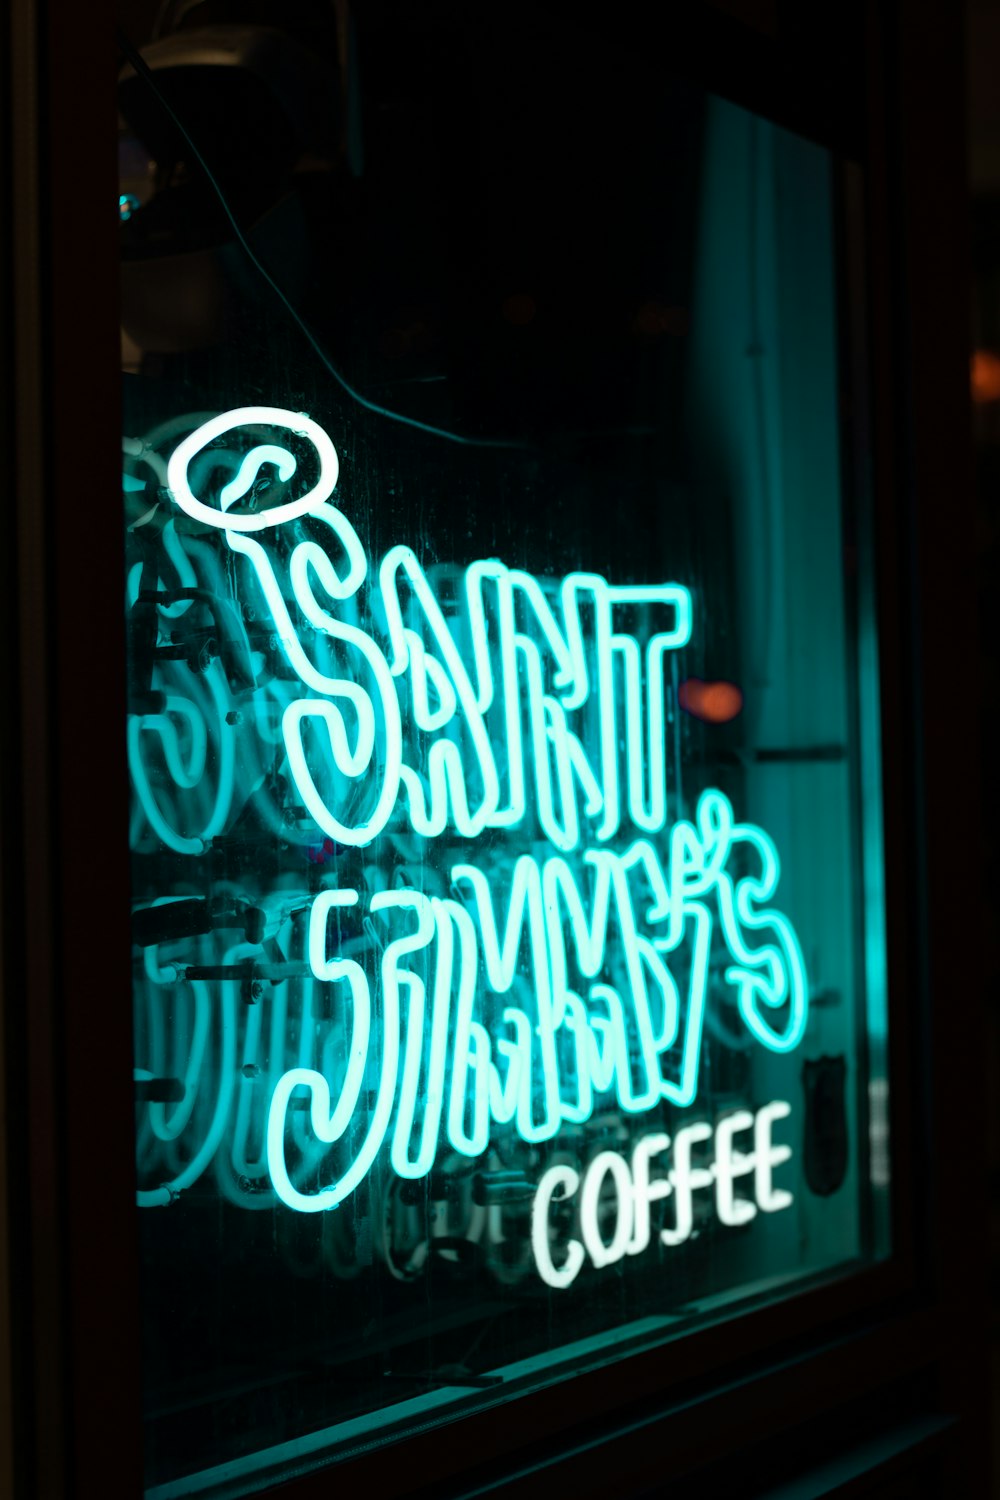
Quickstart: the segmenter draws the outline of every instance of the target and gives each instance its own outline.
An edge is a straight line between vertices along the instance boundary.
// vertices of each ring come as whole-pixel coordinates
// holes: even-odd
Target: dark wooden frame
[[[874,1401],[912,1380],[911,1432],[893,1452],[931,1452],[951,1495],[985,1493],[984,1215],[978,961],[961,874],[977,870],[976,826],[955,816],[958,792],[975,807],[975,644],[971,452],[968,441],[962,35],[948,0],[776,7],[778,41],[700,3],[644,8],[619,0],[614,45],[663,55],[718,91],[864,161],[865,203],[850,202],[845,220],[856,332],[871,332],[859,369],[871,387],[853,427],[873,482],[881,641],[895,1182],[893,1258],[590,1374],[350,1461],[288,1483],[282,1492],[302,1500],[345,1482],[370,1494],[572,1491],[634,1493],[748,1451],[755,1435],[794,1433],[853,1393]],[[0,266],[10,401],[2,419],[15,473],[18,542],[4,551],[0,813],[3,882],[2,1013],[6,1077],[16,1493],[44,1497],[141,1493],[141,1447],[127,863],[124,657],[119,509],[113,5],[13,0],[3,88],[5,147],[14,172]],[[82,650],[104,654],[103,703],[95,721],[91,677],[77,669]],[[87,598],[88,641],[79,642],[80,596]],[[575,6],[565,24],[590,24]]]

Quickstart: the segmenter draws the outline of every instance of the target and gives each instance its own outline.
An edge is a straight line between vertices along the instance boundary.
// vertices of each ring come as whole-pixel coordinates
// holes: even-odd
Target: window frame
[[[897,6],[855,5],[848,14],[857,70],[839,92],[801,34],[781,43],[693,0],[650,19],[631,2],[616,16],[616,45],[643,50],[670,42],[670,68],[838,151],[851,388],[842,392],[845,471],[863,508],[870,474],[879,633],[887,919],[894,1251],[885,1263],[849,1271],[682,1337],[616,1362],[506,1403],[427,1430],[336,1465],[337,1475],[381,1493],[450,1493],[486,1466],[523,1494],[552,1461],[568,1483],[623,1460],[652,1483],[745,1445],[752,1421],[789,1431],[846,1387],[876,1392],[913,1370],[933,1373],[942,1411],[974,1412],[986,1343],[955,1331],[982,1290],[982,1266],[947,1234],[948,1221],[980,1222],[974,1088],[966,1080],[977,1020],[959,1035],[940,996],[978,994],[975,944],[958,944],[969,915],[949,871],[977,866],[975,827],[962,829],[948,807],[961,753],[930,707],[943,672],[974,702],[974,659],[956,663],[933,625],[944,607],[963,639],[975,640],[974,600],[965,582],[971,527],[971,453],[965,453],[963,265],[960,223],[961,35],[943,3]],[[67,9],[50,0],[13,0],[4,91],[13,176],[3,266],[18,503],[16,544],[3,564],[8,628],[2,663],[12,713],[2,731],[3,1018],[10,1145],[12,1367],[21,1371],[14,1480],[39,1496],[100,1493],[112,1459],[123,1492],[141,1493],[141,1432],[133,1116],[124,640],[118,458],[120,428],[114,102],[117,67],[112,0]],[[104,657],[102,721],[95,730],[92,688],[78,668],[81,589]],[[327,1493],[330,1469],[282,1481],[291,1500]],[[942,537],[932,518],[941,492],[967,517]],[[94,547],[96,497],[107,494],[107,529]],[[942,101],[938,112],[921,107],[931,77]],[[99,1175],[87,1155],[90,1139],[103,1144]]]

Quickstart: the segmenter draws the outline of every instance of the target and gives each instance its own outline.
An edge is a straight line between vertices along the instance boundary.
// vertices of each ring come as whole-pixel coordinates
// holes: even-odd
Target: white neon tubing
[[[399,1175],[421,1176],[431,1169],[443,1120],[449,1144],[462,1155],[479,1156],[487,1149],[491,1124],[512,1124],[527,1143],[552,1139],[564,1124],[588,1119],[597,1099],[614,1087],[620,1111],[646,1113],[662,1098],[684,1108],[696,1100],[714,918],[703,900],[682,899],[679,920],[662,905],[670,883],[651,845],[636,845],[622,855],[592,849],[585,857],[594,874],[589,902],[585,903],[572,868],[558,855],[543,862],[520,855],[506,885],[505,917],[495,907],[494,883],[474,865],[453,866],[452,881],[471,895],[470,906],[409,891],[376,896],[371,910],[409,909],[420,914],[417,933],[389,944],[381,964],[387,1029],[382,1038],[381,1109],[392,1112],[388,1088],[400,1083],[389,1156]],[[717,859],[714,844],[696,860],[697,826],[676,845],[683,858],[678,897],[693,889],[707,897],[709,881],[724,897],[728,878]],[[352,1077],[341,1085],[341,1101],[332,1124],[324,1122],[321,1139],[338,1138],[354,1110],[370,1040],[367,1032],[355,1045]],[[492,1035],[475,1015],[481,972],[495,995],[519,996],[503,1010],[504,1033]],[[630,876],[641,872],[654,898],[645,918],[673,930],[655,941],[639,931]],[[386,954],[429,950],[434,982],[430,1000],[422,975],[389,963]],[[355,975],[355,1017],[369,1002],[362,967],[345,959],[342,972],[313,955],[313,973]],[[689,946],[690,977],[684,1006],[664,958],[684,940]],[[624,996],[597,977],[606,969],[609,932],[629,980]],[[702,808],[701,833],[716,843],[726,828],[725,807]],[[596,976],[586,1000],[568,987],[567,941],[583,977]],[[389,1129],[389,1112],[369,1136],[364,1155],[372,1161]],[[316,919],[347,897],[327,891],[317,900]],[[359,1159],[344,1179],[356,1183],[366,1170]],[[639,1040],[638,1073],[634,1070],[629,1035]],[[321,1073],[298,1070],[300,1082],[320,1080]],[[416,1155],[411,1155],[411,1135],[420,1116]],[[437,1106],[447,1096],[447,1113]]]
[[[694,1191],[712,1188],[714,1180],[714,1167],[695,1167],[692,1162],[692,1147],[712,1139],[713,1128],[705,1122],[696,1122],[679,1130],[674,1140],[673,1161],[670,1177],[675,1207],[675,1223],[673,1228],[665,1227],[660,1232],[661,1241],[668,1246],[675,1246],[689,1239],[694,1229],[693,1206]]]
[[[400,985],[407,986],[412,976],[399,972],[398,961],[402,956],[426,945],[433,932],[433,919],[428,901],[415,891],[393,891],[374,894],[370,905],[373,912],[409,907],[418,913],[417,932],[387,943],[382,958],[382,1055],[378,1091],[366,1139],[351,1165],[336,1183],[309,1195],[296,1190],[288,1174],[284,1145],[285,1121],[292,1091],[303,1085],[311,1091],[311,1123],[316,1138],[329,1145],[339,1138],[354,1112],[331,1108],[331,1087],[323,1075],[307,1069],[293,1069],[281,1077],[273,1093],[268,1116],[267,1143],[269,1171],[275,1191],[285,1204],[305,1213],[333,1209],[356,1188],[370,1170],[385,1137],[393,1107],[399,1063]],[[357,969],[357,983],[367,995],[367,980],[357,965],[351,965],[351,973]]]
[[[661,899],[670,882],[655,866],[655,852],[649,845],[617,857],[608,850],[588,851],[595,875],[589,907],[585,906],[570,865],[555,855],[543,864],[527,855],[516,860],[507,890],[506,915],[501,923],[488,877],[474,866],[458,865],[451,872],[457,888],[470,888],[471,907],[409,891],[373,898],[372,911],[409,907],[421,914],[417,933],[388,946],[385,954],[433,950],[434,989],[430,1004],[422,976],[382,960],[386,1020],[381,1071],[381,1124],[370,1133],[364,1155],[372,1161],[386,1133],[398,1076],[401,1082],[391,1152],[394,1169],[403,1175],[424,1175],[431,1167],[442,1116],[436,1101],[449,1093],[445,1127],[450,1145],[463,1155],[480,1156],[487,1147],[491,1124],[513,1123],[524,1141],[550,1140],[566,1122],[588,1119],[596,1098],[614,1087],[623,1112],[645,1113],[661,1098],[688,1107],[696,1096],[713,919],[704,901],[685,900],[671,936],[653,942],[638,930],[628,874],[642,871],[655,897],[650,911],[661,925],[669,923]],[[629,981],[626,1001],[613,986],[595,981],[586,1000],[568,988],[563,943],[571,939],[583,975],[603,972],[608,931],[612,926]],[[494,994],[525,994],[524,1006],[509,1003],[502,1014],[506,1033],[493,1037],[474,1015],[480,965]],[[692,864],[691,839],[677,844],[689,857],[685,869],[690,886],[704,895],[707,880],[724,893],[727,877],[711,857]],[[674,951],[683,937],[691,945],[689,990],[683,1007],[661,950]],[[354,1109],[358,1084],[342,1087],[335,1132],[324,1122],[321,1138],[338,1137]],[[363,970],[350,959],[344,964],[358,986],[355,1007],[369,1002]],[[410,1139],[424,1096],[435,1102],[422,1118],[416,1156],[410,1156]],[[574,1063],[568,1074],[556,1044],[560,1034],[570,1039]],[[640,1044],[640,1076],[634,1077],[628,1034],[633,1027]],[[295,1076],[319,1088],[322,1074],[300,1069]],[[366,1043],[357,1043],[355,1079],[362,1076]],[[357,1183],[366,1170],[359,1159],[344,1180]],[[344,899],[328,891],[319,900],[326,909]],[[703,815],[702,831],[724,826],[721,813],[713,824]],[[448,1037],[454,1019],[449,1092]],[[662,1073],[666,1057],[673,1058],[670,1077]],[[522,969],[525,944],[530,968]]]
[[[316,631],[357,650],[374,678],[382,726],[382,763],[378,770],[379,790],[373,807],[359,824],[347,824],[337,817],[312,775],[306,759],[301,730],[304,718],[323,721],[335,769],[351,779],[361,776],[375,757],[377,727],[373,700],[367,691],[349,678],[331,676],[320,671],[303,651],[266,551],[255,540],[229,535],[230,548],[250,558],[276,627],[277,636],[290,667],[306,688],[322,697],[293,699],[282,716],[282,733],[292,779],[312,819],[326,835],[345,845],[360,846],[370,843],[385,827],[397,798],[402,756],[402,731],[396,690],[383,654],[365,633],[338,620],[320,607],[311,587],[310,571],[333,598],[341,598],[364,577],[364,558],[355,551],[356,537],[340,513],[324,505],[322,519],[328,522],[348,548],[348,574],[342,579],[316,544],[302,542],[293,550],[289,568],[296,600]],[[335,700],[350,702],[358,723],[356,744],[351,750],[345,720]]]
[[[307,949],[310,968],[317,981],[328,983],[348,982],[351,1001],[351,1031],[347,1067],[341,1094],[328,1126],[333,1139],[339,1139],[354,1115],[363,1084],[370,1044],[372,1019],[369,986],[363,970],[354,960],[327,957],[327,931],[329,916],[333,911],[356,906],[358,899],[357,890],[325,890],[315,900],[310,910]]]
[[[566,1122],[582,1123],[612,1088],[628,1114],[652,1109],[662,1097],[686,1107],[696,1096],[716,903],[741,1017],[753,1038],[775,1053],[797,1046],[806,1025],[808,991],[799,943],[789,920],[767,906],[781,874],[776,849],[763,829],[734,822],[728,800],[714,789],[702,794],[694,820],[666,824],[665,659],[691,637],[691,597],[681,585],[613,587],[597,574],[574,573],[549,585],[490,560],[446,573],[447,611],[410,548],[392,547],[363,595],[369,564],[353,526],[324,500],[336,483],[336,451],[315,424],[278,409],[253,406],[207,421],[175,450],[168,470],[177,504],[218,531],[251,563],[293,680],[274,684],[290,780],[317,829],[340,844],[366,846],[397,817],[395,836],[456,834],[474,840],[489,828],[513,829],[531,812],[552,854],[522,853],[502,881],[467,861],[451,870],[459,900],[384,891],[368,904],[371,914],[417,914],[417,931],[381,945],[379,1025],[373,1027],[371,980],[354,959],[322,959],[352,990],[350,1056],[336,1065],[330,1036],[316,1068],[303,1038],[298,1066],[276,1080],[269,1111],[266,1153],[280,1196],[304,1212],[334,1205],[362,1180],[386,1140],[395,1170],[416,1177],[430,1171],[441,1133],[465,1157],[485,1152],[492,1124],[510,1125],[528,1143],[551,1139]],[[248,518],[229,511],[269,462],[286,482],[294,474],[295,456],[272,442],[255,446],[205,515],[184,504],[189,465],[217,436],[249,426],[286,427],[315,443],[321,479],[309,496]],[[365,1143],[338,1183],[308,1194],[293,1187],[285,1162],[287,1106],[292,1089],[307,1085],[312,1095],[308,1123],[298,1110],[291,1127],[304,1180],[345,1130],[371,1070],[378,1073],[377,1103]],[[288,554],[288,590],[312,635],[307,655],[268,551],[244,534],[306,515],[337,542],[338,563],[317,540],[299,540]],[[204,752],[193,726],[186,759],[169,713],[141,727],[159,730],[168,774],[179,790],[197,790]],[[198,852],[202,841],[173,834],[148,785],[136,726],[129,738],[137,793],[157,834],[181,852]],[[233,796],[235,740],[222,732],[220,784],[213,807],[200,818],[207,839],[223,828]],[[498,1035],[476,1017],[479,977],[484,970],[493,995],[507,997]],[[761,873],[736,879],[727,869],[731,851],[748,845]],[[690,955],[688,993],[682,1000],[668,960],[682,945]],[[230,701],[212,670],[206,686],[221,721]],[[623,852],[606,847],[625,822],[642,835]],[[321,729],[309,763],[302,728],[308,719]],[[171,533],[165,549],[179,571],[188,554]],[[596,838],[574,869],[566,859]],[[621,629],[622,613],[638,622],[633,634]],[[400,960],[421,953],[413,971]]]
[[[673,1191],[669,1177],[653,1178],[651,1170],[653,1157],[667,1152],[671,1139],[666,1133],[656,1132],[641,1138],[633,1150],[631,1175],[632,1181],[633,1234],[624,1252],[630,1255],[642,1253],[649,1245],[651,1238],[651,1203],[663,1199]]]
[[[210,420],[195,430],[173,450],[167,465],[167,486],[175,502],[191,517],[208,525],[236,532],[253,532],[280,525],[316,511],[335,490],[340,464],[334,445],[321,426],[304,414],[296,414],[280,408],[252,406],[232,410]],[[311,490],[297,499],[255,514],[231,514],[225,509],[207,505],[193,494],[188,482],[188,469],[195,456],[220,437],[237,429],[255,426],[283,428],[310,441],[319,459],[320,476]],[[255,447],[245,458],[255,463],[254,476],[262,461],[281,462],[272,455],[284,454],[284,465],[280,470],[282,480],[290,478],[296,467],[294,456],[272,444]],[[243,483],[245,468],[241,466],[240,474],[221,492],[231,504],[249,488],[249,482]]]
[[[736,1135],[754,1128],[754,1116],[749,1110],[738,1110],[720,1122],[716,1129],[716,1211],[721,1224],[736,1226],[749,1222],[755,1217],[757,1210],[753,1201],[735,1198],[734,1183],[736,1178],[754,1172],[756,1164],[756,1153],[745,1154],[735,1150],[734,1139]]]
[[[599,1268],[616,1262],[622,1258],[632,1238],[633,1225],[632,1182],[627,1162],[616,1152],[606,1151],[598,1154],[591,1163],[584,1178],[580,1206],[580,1218],[584,1244],[593,1265]],[[608,1176],[614,1181],[616,1201],[616,1218],[615,1229],[611,1242],[606,1244],[602,1236],[598,1216],[602,1186]]]
[[[200,708],[173,695],[168,698],[166,714],[130,715],[127,729],[128,756],[133,785],[150,827],[165,845],[178,853],[196,855],[202,852],[205,844],[224,829],[232,806],[235,771],[235,731],[226,718],[231,702],[221,668],[214,660],[204,675],[215,711],[218,728],[218,772],[213,809],[198,835],[182,835],[168,823],[159,806],[147,773],[143,751],[143,733],[157,731],[162,743],[168,771],[176,785],[183,790],[192,790],[201,784],[204,775],[206,733]],[[192,726],[192,746],[189,766],[183,764],[175,727],[168,715],[170,711],[181,713]]]
[[[424,822],[443,829],[447,808],[451,803],[457,831],[474,838],[487,827],[499,804],[499,784],[491,744],[471,681],[439,605],[411,548],[396,546],[387,553],[379,569],[379,584],[391,645],[390,669],[395,677],[402,674],[410,664],[410,650],[416,634],[404,626],[397,584],[400,573],[405,577],[443,659],[434,666],[435,675],[461,710],[463,728],[469,737],[483,784],[482,802],[474,812],[469,806],[461,760],[457,747],[439,739],[434,742],[428,755],[428,778],[431,785],[429,813],[420,812]],[[424,673],[428,672],[426,649],[421,650],[420,661]]]
[[[566,1258],[561,1266],[556,1267],[551,1255],[548,1216],[552,1199],[573,1196],[579,1187],[581,1177],[575,1169],[567,1165],[559,1164],[548,1169],[541,1178],[535,1195],[532,1212],[531,1234],[532,1246],[540,1275],[547,1285],[560,1290],[568,1287],[578,1275],[585,1258],[583,1246],[576,1239],[571,1239],[566,1246]]]
[[[791,1148],[787,1145],[774,1145],[772,1141],[772,1130],[775,1122],[790,1117],[791,1105],[785,1101],[774,1101],[759,1111],[754,1121],[755,1195],[758,1208],[766,1213],[779,1211],[791,1205],[793,1198],[791,1192],[773,1186],[773,1169],[791,1158]]]
[[[221,1143],[228,1121],[236,1075],[236,982],[228,980],[221,984],[221,1027],[218,1090],[210,1127],[200,1149],[182,1171],[156,1189],[137,1191],[137,1204],[141,1207],[162,1206],[197,1181],[212,1161]],[[238,950],[228,952],[224,961],[228,963]]]
[[[453,930],[440,901],[433,897],[429,906],[434,919],[438,947],[432,1003],[429,1059],[423,1093],[419,1089],[423,1051],[424,1030],[425,986],[415,975],[410,977],[410,1006],[407,1020],[406,1045],[397,1116],[391,1152],[392,1169],[401,1177],[420,1178],[429,1172],[435,1160],[446,1089],[447,1047],[449,1031],[453,959]],[[421,1112],[423,1116],[416,1159],[411,1159],[409,1146],[414,1124]]]

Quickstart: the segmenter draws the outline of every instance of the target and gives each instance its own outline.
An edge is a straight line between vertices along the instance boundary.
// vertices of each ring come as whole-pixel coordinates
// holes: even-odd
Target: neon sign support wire
[[[475,437],[427,423],[373,401],[361,393],[340,371],[283,289],[255,253],[228,201],[222,188],[188,129],[160,88],[151,69],[121,28],[117,28],[116,35],[119,48],[137,74],[152,92],[187,144],[221,206],[239,244],[259,275],[281,302],[325,368],[348,398],[357,405],[375,415],[431,436],[471,448],[522,450],[529,451],[532,445],[522,440]]]

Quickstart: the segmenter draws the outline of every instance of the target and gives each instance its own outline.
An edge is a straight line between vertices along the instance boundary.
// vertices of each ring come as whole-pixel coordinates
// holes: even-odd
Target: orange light
[[[508,322],[516,326],[526,326],[534,320],[536,313],[536,305],[534,299],[527,294],[519,293],[508,296],[504,301],[501,308],[502,317]]]
[[[737,717],[742,710],[744,701],[742,691],[738,685],[724,680],[706,682],[696,678],[689,678],[679,685],[678,700],[682,709],[691,715],[705,722],[717,724],[726,723]]]
[[[640,338],[653,339],[666,335],[673,336],[682,336],[687,333],[689,321],[687,309],[679,306],[670,305],[660,301],[649,300],[643,303],[637,311],[632,321],[632,332]]]
[[[988,349],[977,349],[972,353],[970,375],[972,399],[978,405],[986,404],[1000,400],[1000,356]]]

